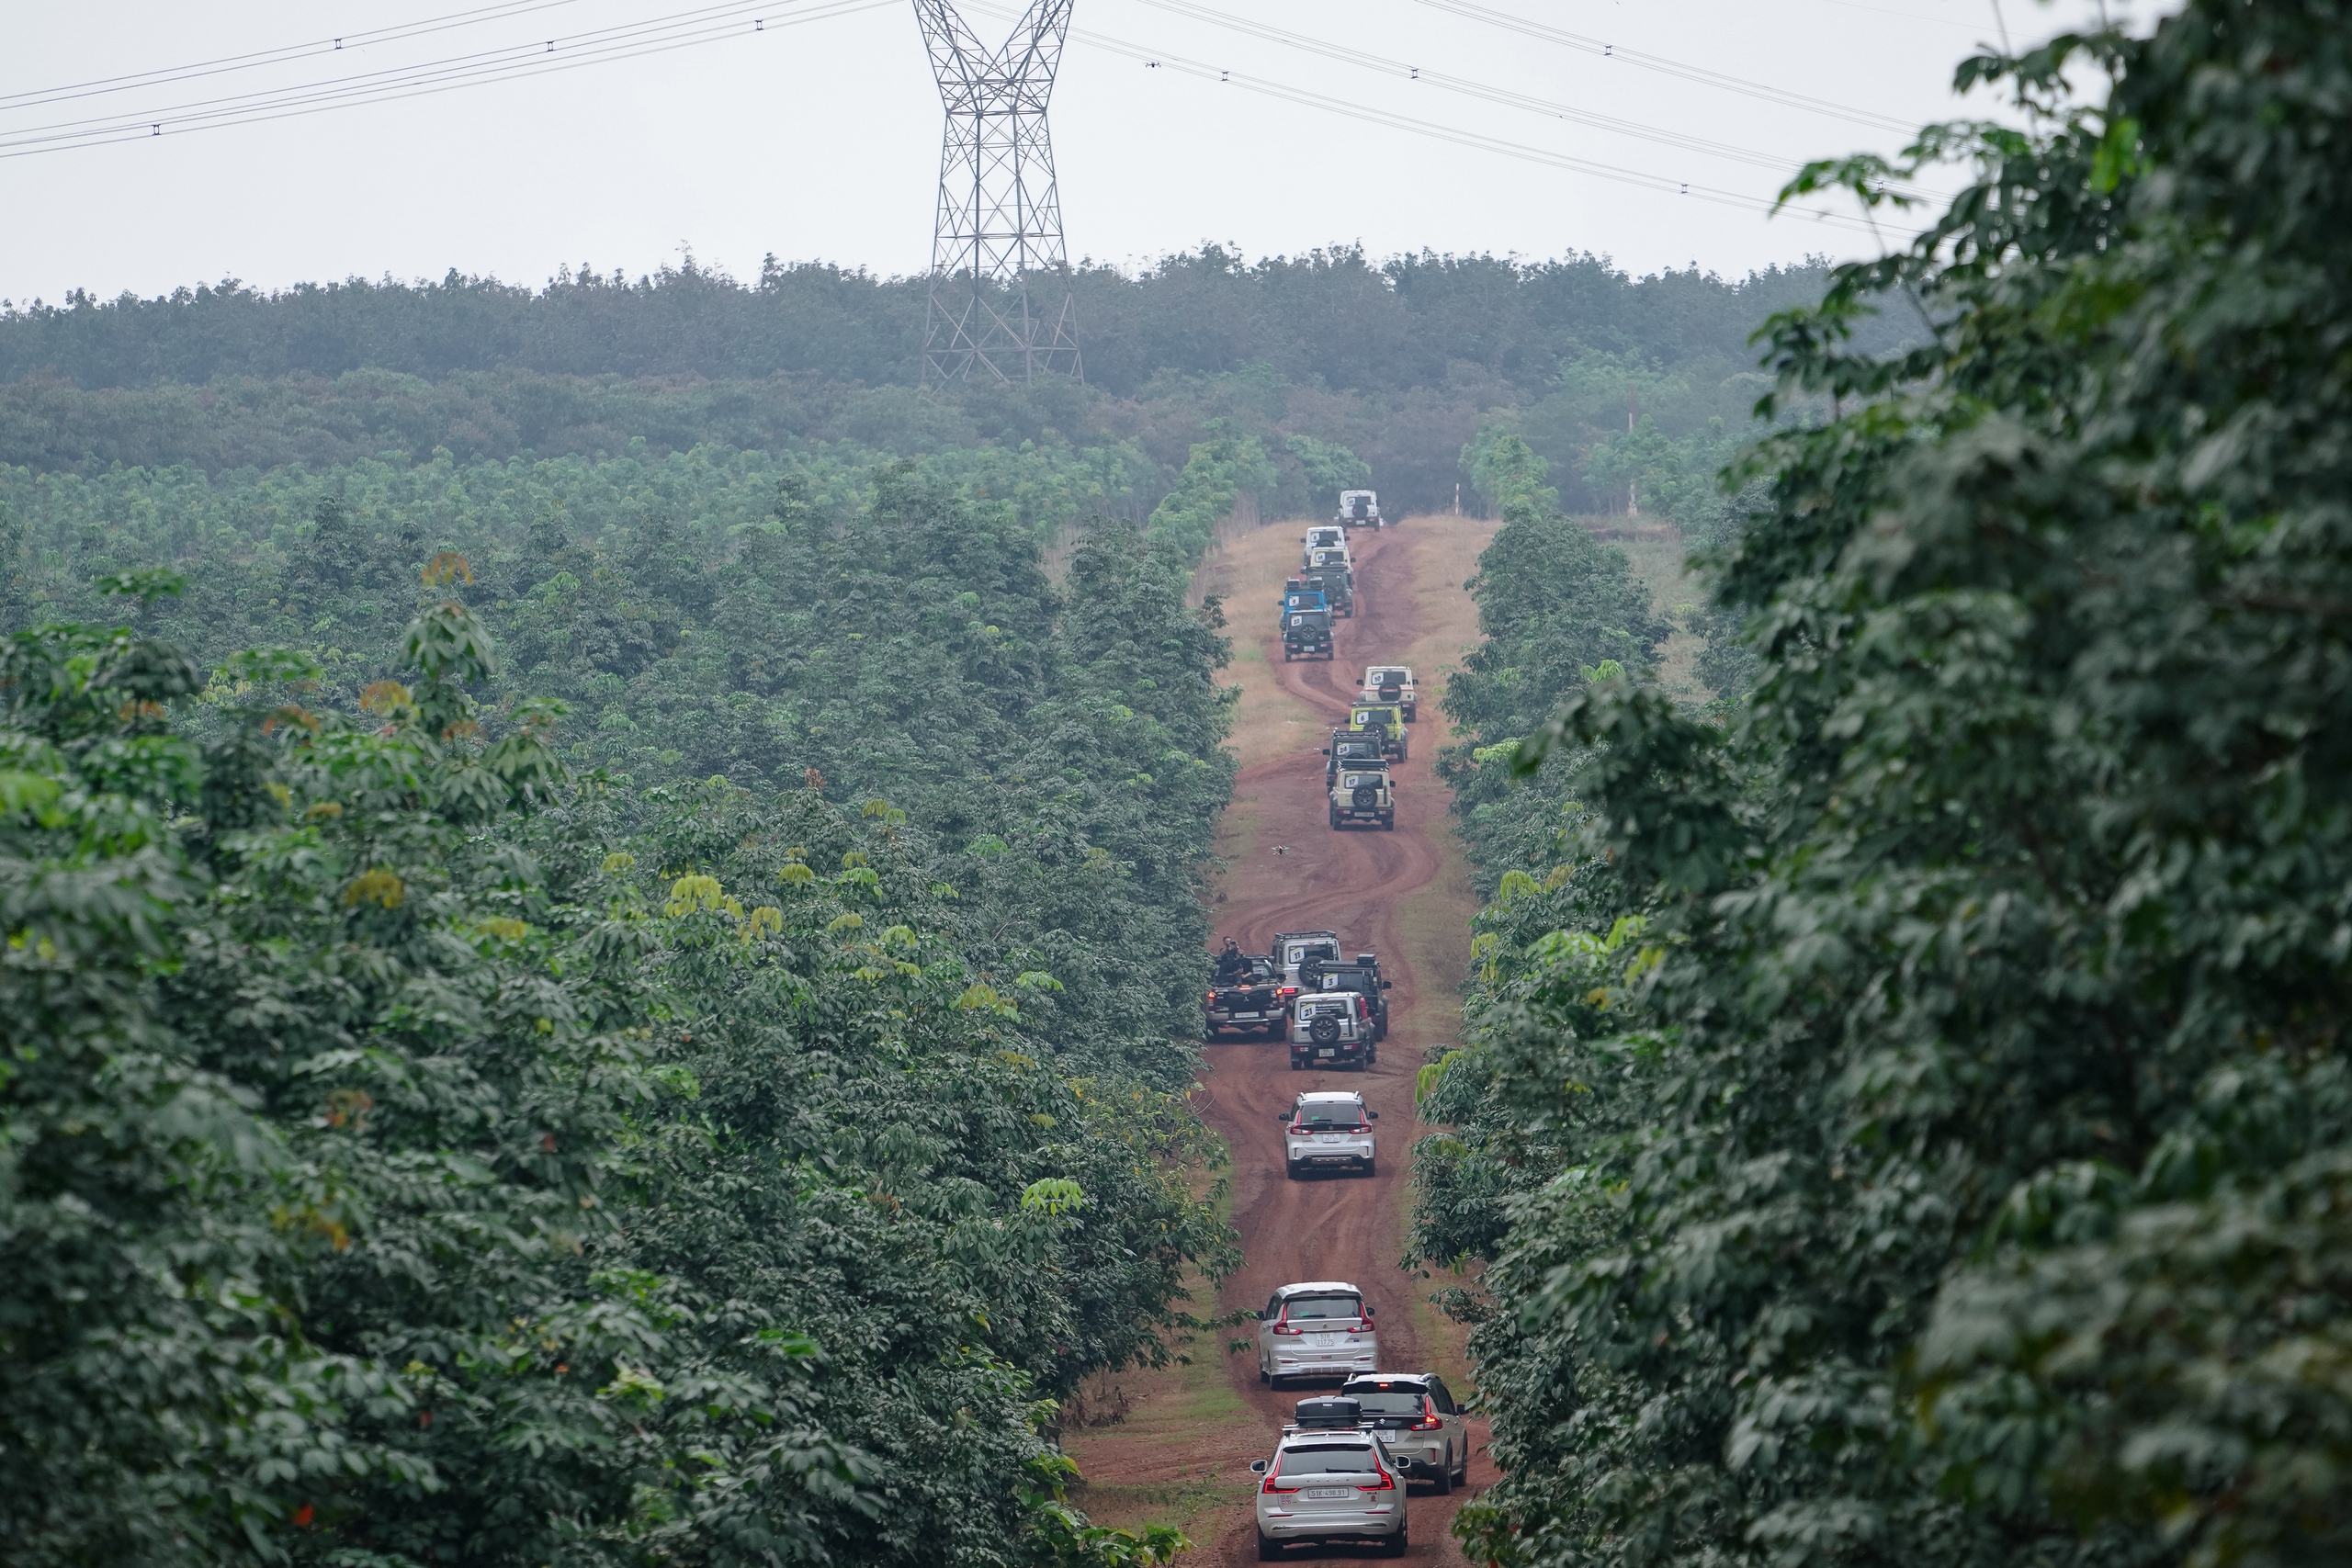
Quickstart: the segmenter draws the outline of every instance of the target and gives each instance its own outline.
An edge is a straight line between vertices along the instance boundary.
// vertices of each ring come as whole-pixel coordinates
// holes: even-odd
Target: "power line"
[[[647,56],[790,26],[878,8],[896,0],[835,0],[808,10],[790,11],[796,0],[750,0],[654,19],[356,75],[155,109],[21,129],[0,137],[0,158],[19,157],[290,118]]]
[[[1402,79],[1560,119],[1785,174],[1802,162],[1598,113],[1402,61],[1391,59],[1227,13],[1187,0],[1139,0],[1142,4]]]
[[[1670,60],[1665,57],[1620,47],[1607,40],[1535,22],[1467,0],[1416,0],[1419,4],[1584,52],[1727,91],[1908,136],[1919,128],[1914,123]]]
[[[1464,146],[1673,195],[1768,214],[1777,209],[1772,199],[1574,156],[1518,141],[1420,119],[1138,45],[1087,30],[1072,28],[1072,39],[1136,61],[1150,68],[1166,69],[1299,105]],[[1874,227],[1862,220],[1815,211],[1815,220],[1859,232],[1876,233]],[[967,0],[967,8],[1001,17],[1012,13],[988,0]]]
[[[47,103],[130,90],[232,71],[250,69],[316,54],[335,52],[347,46],[356,49],[578,3],[574,0],[508,0],[504,3],[388,28],[192,63],[21,93],[0,95],[0,109],[36,107]]]

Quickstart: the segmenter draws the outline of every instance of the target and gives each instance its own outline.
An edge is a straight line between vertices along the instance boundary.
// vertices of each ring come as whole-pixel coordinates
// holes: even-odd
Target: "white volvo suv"
[[[1372,1436],[1358,1431],[1302,1431],[1283,1437],[1272,1459],[1253,1461],[1250,1469],[1261,1478],[1257,1499],[1258,1557],[1261,1562],[1279,1560],[1293,1541],[1379,1543],[1388,1556],[1403,1556],[1408,1548],[1407,1489]]]
[[[1257,1337],[1260,1382],[1272,1387],[1297,1377],[1346,1379],[1371,1375],[1380,1364],[1374,1313],[1358,1288],[1344,1281],[1312,1281],[1286,1285],[1274,1292],[1260,1318]]]

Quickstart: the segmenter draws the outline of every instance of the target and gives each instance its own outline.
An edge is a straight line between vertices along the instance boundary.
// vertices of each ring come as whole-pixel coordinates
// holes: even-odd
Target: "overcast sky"
[[[54,300],[75,286],[107,296],[232,277],[266,287],[352,276],[436,276],[450,268],[537,285],[566,264],[638,274],[692,254],[746,277],[767,254],[905,274],[928,265],[942,113],[910,0],[778,0],[711,6],[693,0],[78,0],[13,6],[0,67],[0,154],[62,123],[108,116],[164,128],[123,142],[0,160],[0,299]],[[1889,128],[1962,112],[1948,89],[1954,64],[2006,25],[2018,45],[2047,35],[2097,1],[1852,0],[1480,0],[1478,7],[1603,41],[1606,57],[1463,14],[1456,0],[1080,0],[1051,113],[1069,254],[1130,265],[1210,240],[1257,256],[1358,242],[1372,252],[1600,253],[1636,273],[1695,264],[1730,275],[1812,254],[1874,251],[1847,201],[1826,220],[1757,210],[1804,158],[1901,144]],[[582,58],[597,30],[650,24],[700,11],[714,41],[403,99],[198,131],[180,131],[193,102],[291,90],[515,47],[534,67]],[[341,34],[347,47],[119,91],[59,97],[54,90],[328,40]],[[1015,0],[963,0],[971,28],[992,46],[1010,32]],[[1204,10],[1399,65],[1363,64],[1217,24]],[[1477,96],[1489,91],[1555,105],[1620,129]],[[440,29],[363,44],[359,35],[439,18]],[[1426,130],[1348,118],[1347,103],[1407,118]],[[1603,171],[1670,183],[1660,191]]]

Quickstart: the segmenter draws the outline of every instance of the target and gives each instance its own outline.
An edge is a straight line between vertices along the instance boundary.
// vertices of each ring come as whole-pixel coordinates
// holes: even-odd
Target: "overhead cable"
[[[576,0],[508,0],[504,3],[386,28],[172,67],[13,94],[0,94],[0,109],[23,108],[85,96],[132,90],[232,71],[254,69],[310,56],[363,48],[580,3]]]
[[[1216,9],[1191,0],[1138,0],[1145,5],[1395,77],[1569,122],[1786,174],[1803,161],[1601,114],[1403,61],[1387,58]]]
[[[1564,47],[1727,91],[1908,136],[1919,129],[1915,122],[1879,114],[1619,46],[1610,41],[1537,22],[1467,0],[1416,0],[1419,4],[1532,37]]]
[[[1143,46],[1073,27],[1071,39],[1136,61],[1149,68],[1168,70],[1295,104],[1482,151],[1634,186],[1657,192],[1769,214],[1777,209],[1771,198],[1577,157],[1548,149],[1421,119]],[[1815,210],[1814,220],[1876,236],[1877,229],[1866,220]],[[965,8],[1003,17],[1014,13],[988,0],[966,0]]]
[[[810,6],[796,6],[796,0],[748,0],[652,20],[277,89],[0,132],[0,158],[18,157],[270,120],[414,96],[662,53],[894,5],[898,0],[836,0]]]

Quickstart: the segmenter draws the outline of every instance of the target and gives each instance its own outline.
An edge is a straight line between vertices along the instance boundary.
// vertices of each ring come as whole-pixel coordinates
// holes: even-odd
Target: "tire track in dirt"
[[[1236,738],[1243,766],[1221,838],[1233,860],[1214,911],[1217,934],[1262,953],[1279,930],[1335,929],[1346,952],[1376,951],[1393,985],[1391,1033],[1367,1071],[1290,1070],[1285,1044],[1233,1041],[1210,1043],[1195,1102],[1232,1152],[1233,1212],[1246,1262],[1218,1292],[1217,1311],[1259,1308],[1277,1286],[1302,1280],[1349,1280],[1362,1288],[1376,1314],[1385,1370],[1441,1370],[1458,1380],[1459,1339],[1421,1305],[1430,1287],[1398,1266],[1414,1122],[1413,1087],[1426,1043],[1454,1038],[1470,904],[1431,762],[1448,735],[1436,703],[1439,666],[1467,641],[1461,581],[1487,528],[1431,518],[1352,540],[1359,559],[1357,615],[1335,619],[1335,659],[1284,664],[1272,613],[1283,574],[1297,565],[1297,535],[1289,527],[1246,539],[1224,564],[1234,634],[1257,644],[1258,658],[1240,661],[1246,686],[1261,659],[1284,703],[1261,691],[1244,702],[1259,728]],[[1398,798],[1395,830],[1329,828],[1320,748],[1346,714],[1364,664],[1386,660],[1414,663],[1424,692],[1405,761],[1395,766]],[[1148,1446],[1111,1437],[1084,1438],[1080,1463],[1091,1482],[1138,1483],[1179,1449],[1206,1462],[1238,1497],[1249,1461],[1269,1452],[1280,1422],[1311,1388],[1272,1391],[1257,1383],[1254,1352],[1223,1355],[1225,1340],[1252,1336],[1249,1323],[1216,1336],[1224,1373],[1249,1416],[1216,1431],[1163,1434]],[[1287,1179],[1277,1116],[1301,1090],[1357,1089],[1382,1118],[1376,1175]],[[1419,1488],[1408,1499],[1412,1562],[1462,1563],[1449,1525],[1465,1493],[1440,1496]],[[1222,1506],[1194,1525],[1197,1563],[1256,1562],[1254,1518],[1247,1503]],[[1496,1479],[1481,1446],[1471,1461],[1472,1489]],[[1441,621],[1457,640],[1441,650],[1423,633]],[[1484,1445],[1484,1423],[1473,1421],[1473,1442]]]

